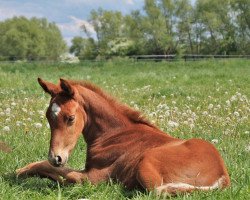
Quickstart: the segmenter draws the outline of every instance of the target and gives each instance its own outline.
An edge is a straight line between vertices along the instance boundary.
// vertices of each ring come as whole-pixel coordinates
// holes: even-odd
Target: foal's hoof
[[[33,162],[35,163],[31,163],[22,168],[17,169],[16,171],[16,175],[19,177],[34,175],[37,167],[40,162]]]
[[[29,175],[30,169],[30,168],[26,166],[27,167],[20,168],[16,170],[16,173],[17,177],[24,177]]]

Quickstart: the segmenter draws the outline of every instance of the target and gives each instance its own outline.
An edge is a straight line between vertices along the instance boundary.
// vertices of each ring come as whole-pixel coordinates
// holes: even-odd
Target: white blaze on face
[[[52,114],[52,116],[56,117],[57,115],[58,117],[59,112],[60,114],[61,109],[58,104],[54,103],[53,103],[51,108]]]

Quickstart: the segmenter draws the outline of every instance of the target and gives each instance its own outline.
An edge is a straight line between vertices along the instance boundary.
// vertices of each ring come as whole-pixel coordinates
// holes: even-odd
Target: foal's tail
[[[230,182],[229,178],[223,175],[223,176],[218,179],[213,185],[209,186],[196,186],[185,183],[168,183],[160,186],[156,188],[157,194],[159,195],[163,193],[166,193],[170,195],[175,195],[179,193],[188,193],[196,190],[207,191],[218,189],[222,189],[226,187],[230,186]]]

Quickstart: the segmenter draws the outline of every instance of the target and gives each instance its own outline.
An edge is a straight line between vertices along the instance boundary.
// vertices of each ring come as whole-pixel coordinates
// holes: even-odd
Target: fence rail
[[[250,55],[198,55],[188,54],[180,56],[181,55],[170,54],[172,55],[136,55],[129,57],[137,61],[163,61],[161,60],[170,61],[175,61],[180,60],[191,61],[207,59],[222,59],[243,58],[250,59]]]
[[[182,55],[171,54],[167,55],[135,55],[127,57],[125,58],[129,58],[135,61],[170,61],[168,62],[175,61],[183,60],[186,61],[195,61],[209,59],[250,59],[250,55],[202,55],[190,54]],[[36,57],[30,60],[28,59],[24,59],[23,57],[19,57],[15,56],[15,59],[13,59],[9,60],[7,56],[3,57],[4,56],[0,56],[1,59],[2,57],[2,61],[0,58],[0,63],[7,63],[11,62],[15,63],[19,62],[36,63],[77,63],[80,62],[74,59],[76,58],[59,59],[61,58],[55,59],[51,59],[51,57]],[[81,62],[105,62],[105,61],[114,59],[114,61],[116,57],[112,57],[108,58],[102,57],[104,58],[100,58],[97,60],[95,59],[91,60],[83,59],[79,61]]]

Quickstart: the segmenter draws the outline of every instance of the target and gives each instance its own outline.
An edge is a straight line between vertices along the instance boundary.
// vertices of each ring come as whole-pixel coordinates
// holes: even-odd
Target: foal
[[[77,81],[69,81],[61,79],[59,85],[47,82],[39,78],[37,79],[43,90],[51,95],[50,105],[47,110],[46,116],[50,125],[51,133],[50,147],[49,151],[48,160],[32,163],[16,171],[18,175],[38,175],[42,177],[47,177],[61,183],[81,183],[87,180],[94,184],[112,179],[121,182],[127,189],[139,188],[141,187],[147,190],[156,190],[158,194],[165,193],[172,195],[179,193],[190,192],[194,190],[203,190],[205,191],[220,188],[224,188],[230,185],[230,179],[222,158],[213,145],[201,139],[195,139],[185,140],[174,138],[160,130],[142,117],[140,113],[126,106],[119,103],[97,87],[88,83]],[[85,169],[81,171],[71,169],[64,167],[81,133],[82,133],[87,145],[87,153],[85,165]]]

